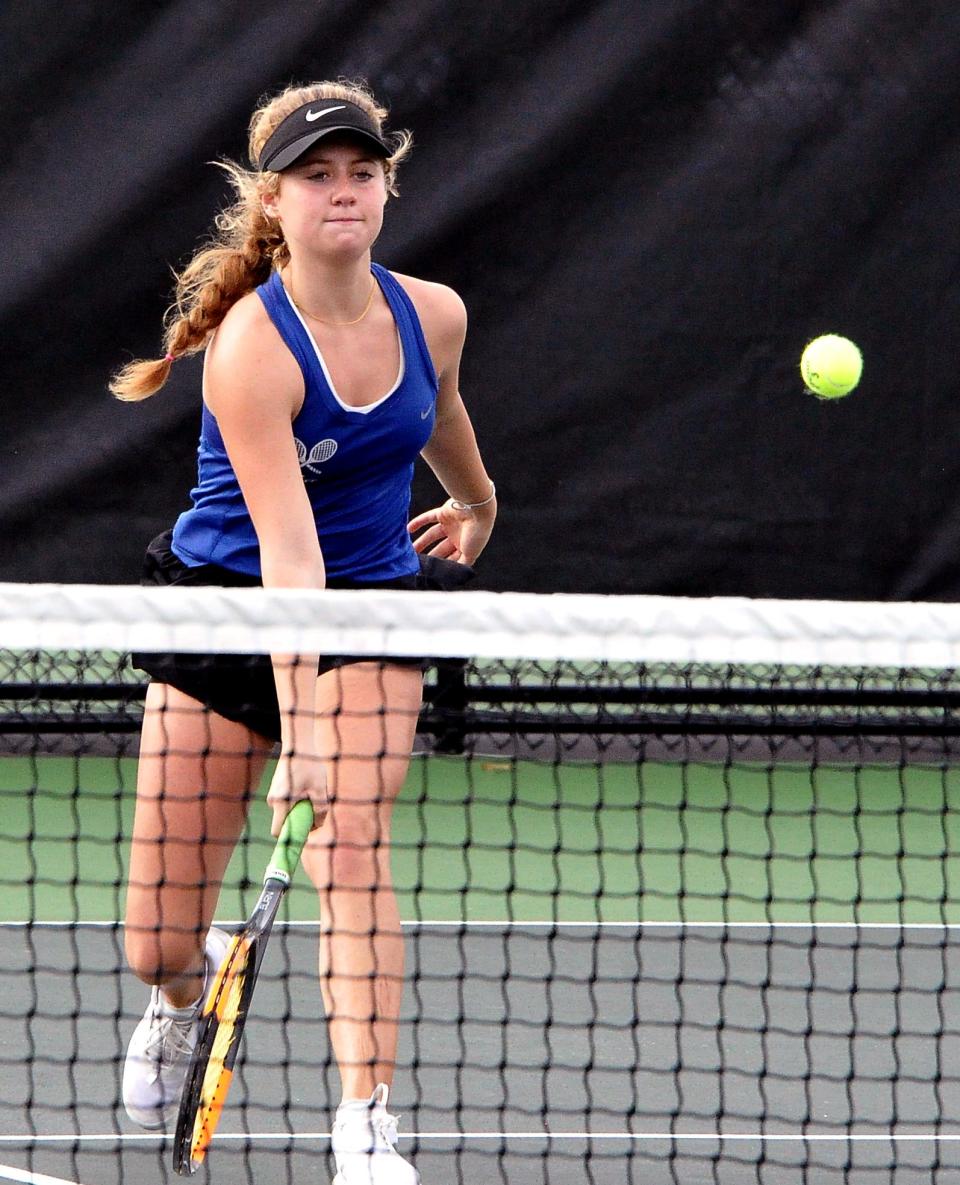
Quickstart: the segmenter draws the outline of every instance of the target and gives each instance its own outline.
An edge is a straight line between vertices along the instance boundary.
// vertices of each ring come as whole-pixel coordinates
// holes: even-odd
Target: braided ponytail
[[[277,190],[280,175],[245,169],[230,161],[220,162],[236,194],[236,200],[217,217],[211,242],[200,249],[176,280],[175,298],[164,319],[164,357],[154,360],[136,360],[123,367],[110,382],[110,392],[123,401],[140,401],[154,394],[166,384],[174,360],[202,351],[235,302],[267,280],[273,267],[282,267],[290,258],[279,223],[267,216],[261,201],[263,193]],[[363,84],[340,81],[289,88],[257,109],[251,120],[249,132],[249,158],[255,162],[268,138],[287,115],[304,103],[333,99],[350,101],[365,109],[380,128],[386,114]],[[395,194],[395,170],[410,149],[411,139],[408,133],[397,133],[393,153],[384,163],[388,191]]]
[[[135,361],[122,368],[109,386],[116,398],[126,401],[143,400],[162,388],[169,376],[173,361],[202,350],[231,307],[241,298],[268,278],[279,246],[282,242],[278,224],[269,220],[260,203],[256,174],[250,174],[230,162],[221,164],[238,194],[238,200],[218,217],[216,236],[211,244],[201,249],[177,277],[175,300],[165,318],[165,357],[155,361]]]

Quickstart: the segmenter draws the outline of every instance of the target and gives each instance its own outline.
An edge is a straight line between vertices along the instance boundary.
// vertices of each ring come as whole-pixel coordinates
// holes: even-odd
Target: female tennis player
[[[362,85],[326,82],[286,90],[253,113],[248,140],[253,171],[227,164],[238,201],[217,220],[218,239],[197,254],[180,277],[162,360],[131,363],[111,386],[119,399],[142,400],[162,387],[176,358],[205,349],[199,473],[190,508],[148,550],[144,580],[151,583],[332,587],[455,587],[467,580],[495,522],[496,498],[457,385],[466,321],[463,302],[447,287],[394,273],[370,261],[398,166],[410,149],[409,133],[384,133],[385,112]],[[311,800],[316,823],[303,857],[321,908],[320,984],[344,1094],[332,1133],[338,1185],[415,1185],[420,1176],[396,1150],[397,1128],[386,1107],[395,1064],[404,952],[390,869],[390,813],[408,767],[421,699],[422,663],[334,658],[248,660],[167,654],[137,656],[152,677],[144,717],[127,903],[126,948],[131,967],[154,990],[128,1051],[122,1092],[129,1115],[145,1127],[161,1127],[176,1114],[207,979],[224,952],[226,937],[211,925],[224,873],[268,757],[279,739],[280,754],[267,799],[274,811],[274,835],[294,800]],[[450,498],[408,522],[412,464],[422,454]]]

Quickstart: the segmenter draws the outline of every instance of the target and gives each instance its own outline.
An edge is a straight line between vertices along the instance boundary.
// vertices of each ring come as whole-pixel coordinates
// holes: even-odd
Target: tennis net
[[[960,1170],[960,1039],[957,779],[954,768],[960,730],[960,607],[666,598],[0,585],[0,1013],[0,1180],[90,1185],[171,1180],[169,1135],[138,1131],[119,1101],[124,1049],[146,1001],[146,989],[124,966],[123,912],[146,677],[128,661],[130,652],[326,654],[427,660],[414,756],[393,816],[392,863],[408,957],[393,1100],[404,1114],[400,1146],[429,1185],[493,1180],[516,1185],[658,1181],[795,1183],[955,1181]],[[209,1158],[210,1182],[324,1180],[338,1083],[316,977],[317,895],[302,870],[287,897],[264,966],[230,1099]],[[226,875],[216,917],[228,929],[250,913],[272,842],[261,791]]]

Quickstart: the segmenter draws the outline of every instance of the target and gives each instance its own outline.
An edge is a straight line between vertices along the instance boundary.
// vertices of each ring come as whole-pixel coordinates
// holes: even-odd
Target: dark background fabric
[[[172,275],[201,240],[228,194],[216,157],[243,158],[247,117],[258,99],[292,81],[363,76],[417,141],[375,255],[386,266],[453,285],[472,317],[461,382],[503,509],[481,569],[486,586],[500,589],[896,599],[954,599],[960,596],[960,466],[956,328],[960,101],[960,11],[951,0],[418,0],[173,0],[149,3],[20,1],[0,7],[2,197],[0,579],[136,582],[145,544],[183,509],[192,483],[199,418],[199,359],[177,365],[169,387],[143,405],[120,405],[105,392],[109,374],[131,356],[156,356]],[[796,366],[805,341],[822,332],[846,333],[865,349],[862,388],[834,405],[804,393]],[[415,509],[434,504],[439,491],[426,469],[416,480]]]

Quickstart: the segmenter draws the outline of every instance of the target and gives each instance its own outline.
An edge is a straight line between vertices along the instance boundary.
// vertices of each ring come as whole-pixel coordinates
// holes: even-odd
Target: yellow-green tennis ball
[[[846,395],[856,387],[862,375],[863,361],[861,351],[852,341],[839,335],[827,334],[814,339],[806,346],[801,359],[801,373],[807,388],[821,399],[835,399]]]

